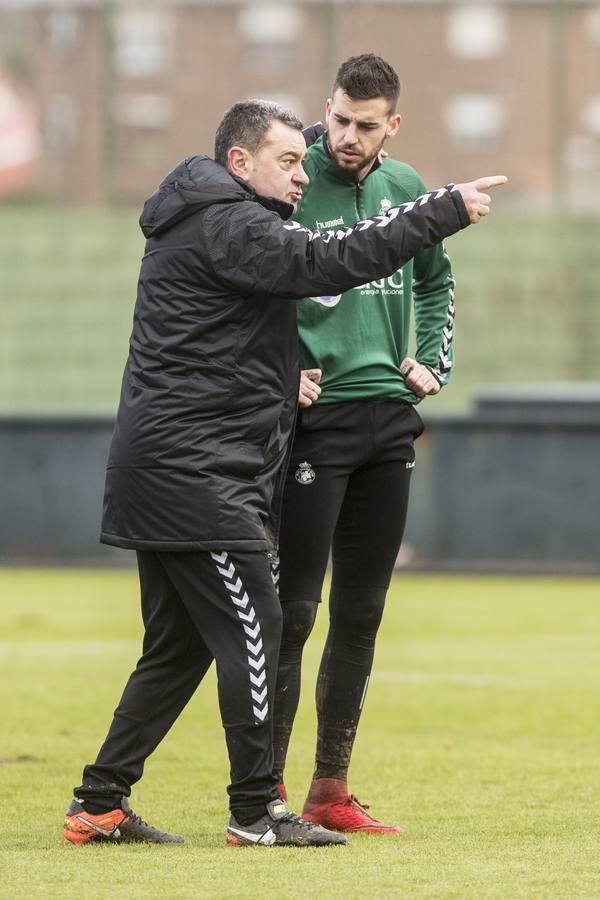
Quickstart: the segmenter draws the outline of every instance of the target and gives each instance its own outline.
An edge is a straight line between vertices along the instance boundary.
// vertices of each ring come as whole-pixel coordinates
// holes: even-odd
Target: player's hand
[[[311,405],[318,398],[321,393],[321,389],[319,383],[323,372],[319,369],[309,369],[301,371],[298,405],[303,408]]]
[[[441,385],[428,368],[409,357],[405,357],[400,366],[400,373],[404,376],[406,384],[417,396],[423,397],[429,395],[437,394],[441,390]]]
[[[489,214],[490,209],[491,197],[486,192],[491,188],[505,184],[508,180],[506,176],[500,175],[490,176],[480,178],[468,183],[458,184],[455,187],[461,194],[467,210],[471,224],[476,224],[485,216]]]

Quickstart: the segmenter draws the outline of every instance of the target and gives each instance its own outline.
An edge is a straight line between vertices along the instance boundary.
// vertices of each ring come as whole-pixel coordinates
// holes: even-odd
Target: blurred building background
[[[531,207],[547,207],[556,202],[594,211],[600,184],[600,4],[591,0],[483,0],[459,3],[454,0],[280,0],[276,2],[225,0],[165,0],[161,3],[89,0],[0,0],[0,61],[13,89],[36,106],[40,131],[39,154],[30,185],[44,197],[75,203],[139,201],[175,160],[193,152],[211,152],[214,130],[225,108],[242,96],[279,97],[309,122],[320,116],[339,60],[372,48],[395,64],[402,78],[404,123],[398,143],[403,157],[419,166],[427,181],[436,181],[450,171],[459,180],[491,166],[510,173],[512,202]]]
[[[225,109],[240,97],[262,96],[289,104],[307,123],[320,119],[336,68],[347,56],[371,50],[387,58],[401,74],[403,127],[388,152],[416,166],[429,186],[496,173],[508,174],[511,183],[495,196],[493,218],[447,242],[457,279],[456,371],[449,387],[421,407],[431,427],[420,442],[423,476],[416,479],[407,547],[424,564],[526,566],[591,570],[600,565],[600,480],[595,475],[600,417],[600,0],[281,0],[277,2],[226,0],[114,0],[0,0],[0,464],[12,474],[0,493],[0,558],[95,555],[103,460],[126,351],[143,240],[136,223],[140,204],[177,160],[194,153],[212,153],[214,130]],[[81,505],[78,533],[68,530],[71,509]]]

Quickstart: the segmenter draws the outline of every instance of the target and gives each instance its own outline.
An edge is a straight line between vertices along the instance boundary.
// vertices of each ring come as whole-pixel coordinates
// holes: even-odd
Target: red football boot
[[[398,825],[387,825],[380,822],[367,813],[368,806],[359,802],[355,795],[348,794],[347,783],[333,778],[321,778],[312,782],[302,813],[304,819],[317,823],[329,829],[345,832],[362,832],[367,833],[401,835],[406,830]]]

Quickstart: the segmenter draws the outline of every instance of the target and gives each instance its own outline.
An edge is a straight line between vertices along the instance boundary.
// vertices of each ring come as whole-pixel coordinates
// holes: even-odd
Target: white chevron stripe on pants
[[[217,570],[223,578],[223,582],[231,601],[235,608],[245,633],[245,641],[248,654],[249,677],[254,716],[256,722],[263,722],[268,714],[269,708],[266,681],[265,661],[260,625],[256,617],[255,610],[228,554],[226,550],[221,553],[211,553],[211,558],[215,561]]]

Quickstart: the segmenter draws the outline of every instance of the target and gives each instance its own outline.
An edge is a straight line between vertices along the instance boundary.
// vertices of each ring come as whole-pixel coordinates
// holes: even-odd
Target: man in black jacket
[[[276,552],[280,499],[297,399],[299,368],[294,301],[310,294],[336,293],[392,272],[424,246],[430,246],[488,213],[489,196],[481,191],[500,180],[491,179],[443,189],[351,228],[321,234],[288,221],[308,179],[302,168],[305,146],[300,122],[288,111],[264,101],[247,101],[230,108],[216,132],[215,161],[197,155],[181,162],[146,202],[140,222],[147,239],[117,420],[108,460],[101,541],[137,551],[145,632],[142,656],[128,682],[96,762],[87,766],[66,817],[64,835],[73,844],[113,838],[179,844],[184,838],[151,827],[132,812],[126,798],[142,774],[145,760],[162,740],[215,659],[220,707],[231,766],[229,844],[313,845],[345,843],[346,838],[295,816],[279,798],[273,767],[271,712],[281,628],[281,612],[270,567]]]

